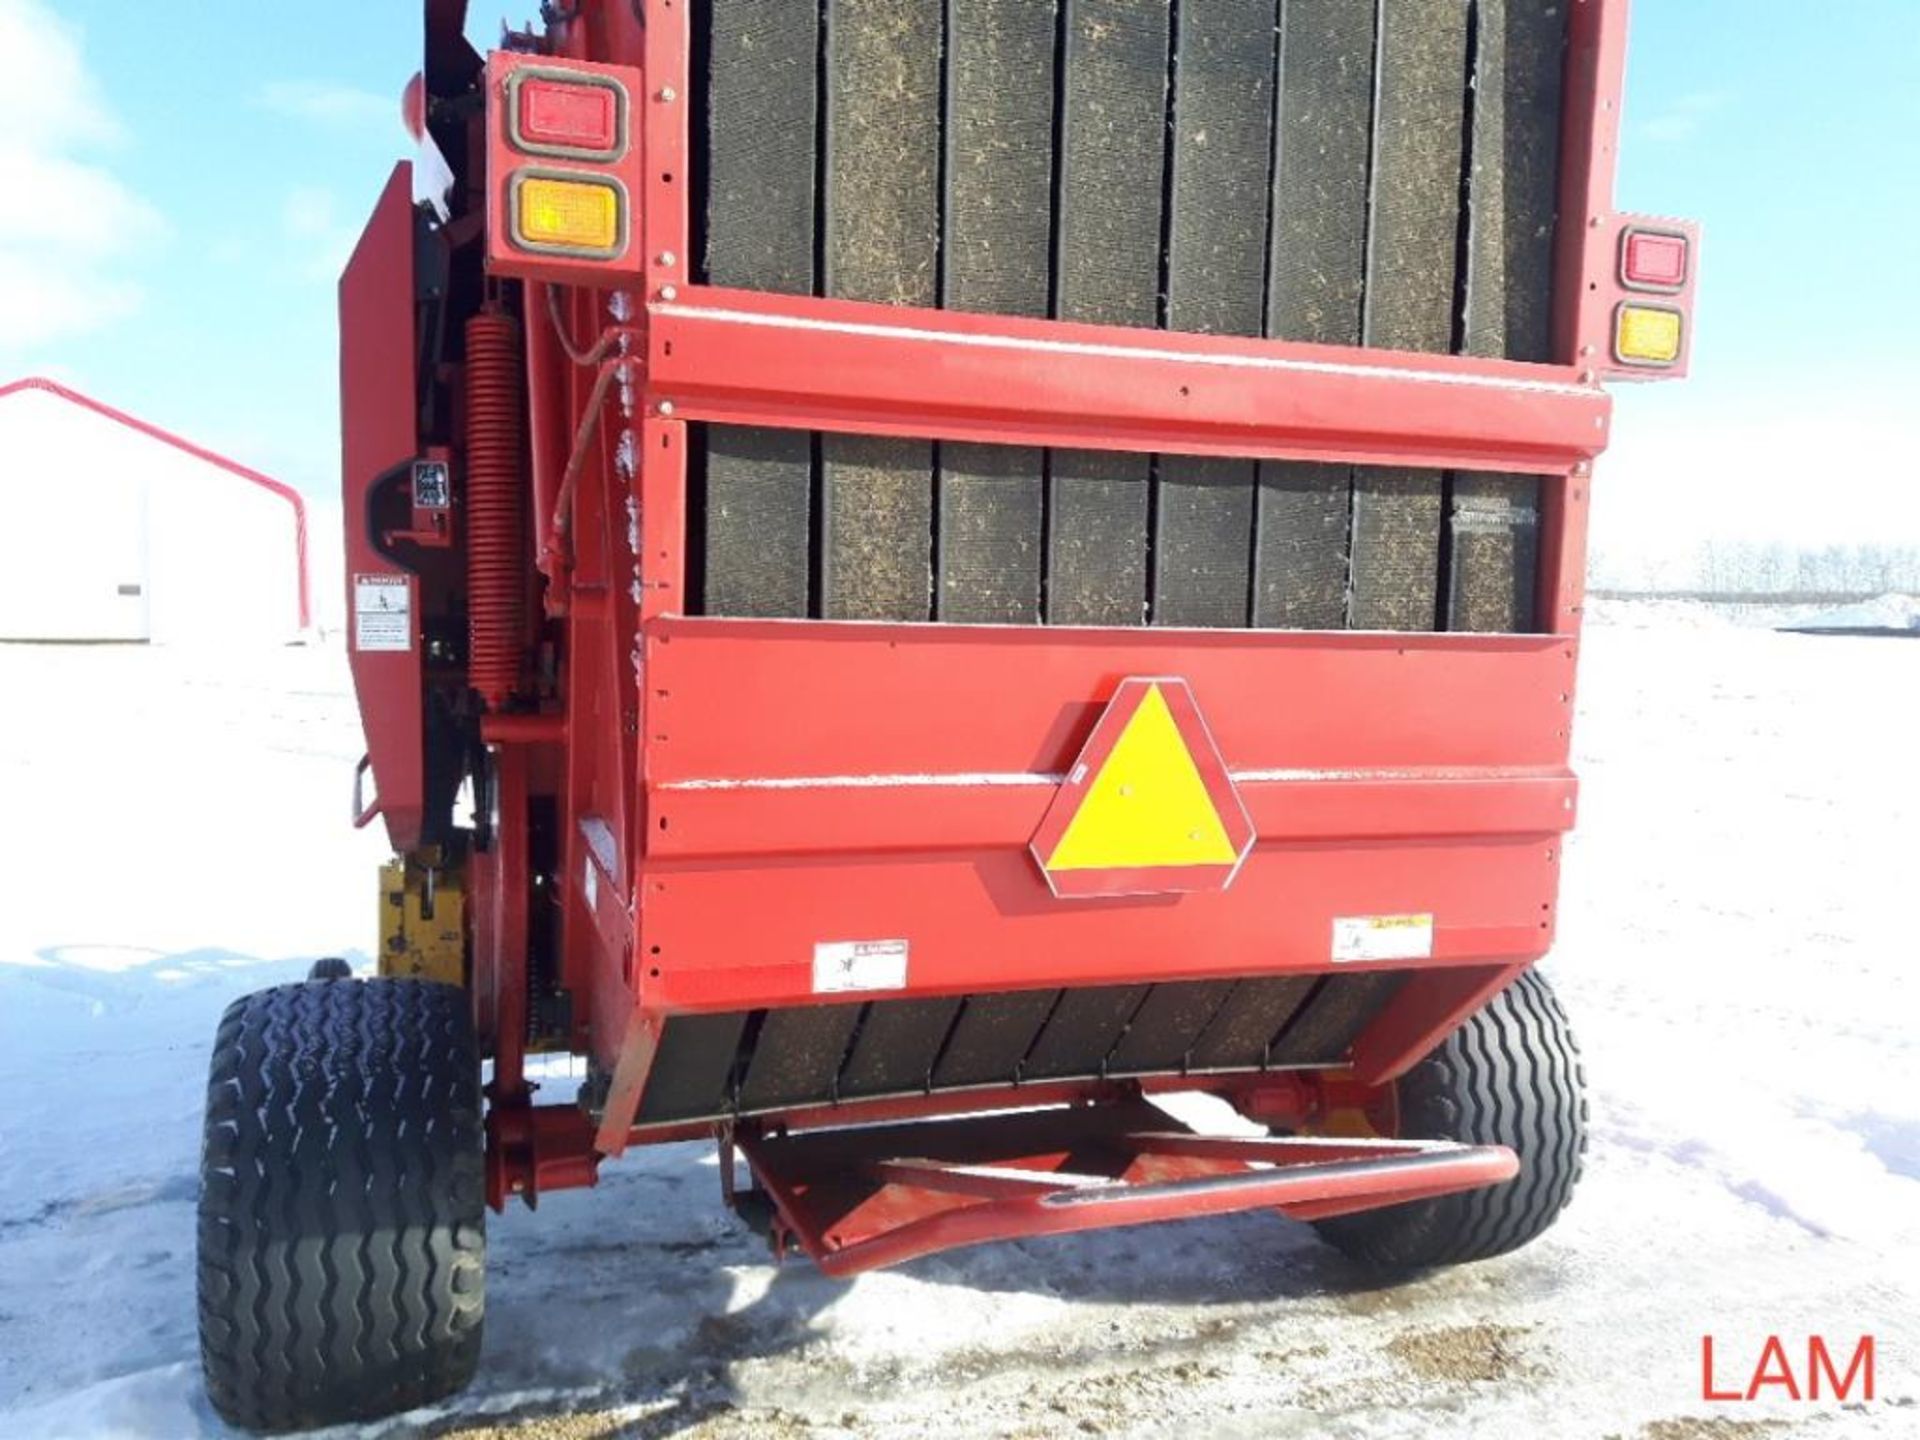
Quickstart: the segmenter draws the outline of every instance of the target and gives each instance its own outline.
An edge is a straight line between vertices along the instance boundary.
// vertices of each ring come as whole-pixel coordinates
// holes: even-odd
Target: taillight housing
[[[1694,300],[1700,264],[1701,228],[1692,221],[1632,214],[1595,218],[1591,225],[1599,230],[1597,263],[1586,272],[1581,324],[1587,327],[1578,358],[1589,382],[1600,378],[1646,381],[1684,378],[1691,366]]]
[[[638,69],[497,51],[487,59],[487,261],[490,274],[569,284],[606,284],[608,270],[635,270],[642,145],[633,110],[642,78]]]

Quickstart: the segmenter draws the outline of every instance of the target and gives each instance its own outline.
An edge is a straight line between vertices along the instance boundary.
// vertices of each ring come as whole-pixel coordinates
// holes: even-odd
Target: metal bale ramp
[[[708,0],[696,7],[696,277],[721,286],[1038,318],[1536,361],[1548,359],[1567,6],[1549,0],[827,0],[818,5]],[[1006,446],[716,426],[698,428],[691,469],[693,608],[717,615],[1008,623],[1523,631],[1534,628],[1539,487],[1536,476]]]
[[[1303,1221],[1504,1183],[1518,1174],[1518,1160],[1510,1148],[1427,1141],[1214,1137],[1195,1134],[1145,1102],[1065,1107],[1022,1114],[784,1135],[747,1128],[734,1138],[758,1182],[757,1189],[732,1196],[738,1208],[765,1221],[777,1251],[796,1244],[829,1275],[848,1276],[953,1248],[986,1242],[1271,1208]],[[722,1159],[731,1184],[732,1155]]]

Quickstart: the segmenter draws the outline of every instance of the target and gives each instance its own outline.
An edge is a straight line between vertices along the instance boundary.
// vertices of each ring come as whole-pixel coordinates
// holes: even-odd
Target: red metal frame
[[[1556,351],[1589,383],[1602,377],[1616,380],[1677,379],[1686,376],[1691,358],[1693,285],[1700,267],[1700,227],[1692,221],[1614,213],[1613,204],[1627,48],[1628,0],[1573,0],[1566,74],[1567,98],[1562,143],[1561,216],[1585,218],[1560,234],[1557,273]],[[1684,314],[1682,354],[1674,365],[1652,372],[1615,362],[1612,342],[1613,314],[1622,301],[1647,302],[1650,298]],[[1691,270],[1681,290],[1653,298],[1624,284],[1621,272],[1622,248],[1627,233],[1639,229],[1666,231],[1686,238]]]
[[[736,1137],[772,1212],[775,1250],[792,1240],[826,1273],[840,1278],[968,1244],[1271,1208],[1303,1221],[1504,1183],[1518,1174],[1518,1161],[1510,1148],[1390,1139],[1233,1138],[1197,1135],[1141,1102],[1095,1108],[1071,1107],[978,1118],[778,1136],[751,1129]]]
[[[669,413],[684,419],[1010,444],[1527,471],[1565,471],[1604,448],[1611,398],[1566,367],[1172,333],[691,287],[650,308],[649,389]]]
[[[519,1056],[531,859],[510,841],[477,860],[473,980],[496,1061],[493,1199],[592,1179],[594,1155],[687,1133],[632,1125],[669,1016],[813,1002],[811,948],[820,941],[907,937],[910,994],[1328,971],[1334,917],[1433,913],[1434,945],[1355,1044],[1345,1084],[1376,1109],[1392,1081],[1551,944],[1560,846],[1577,801],[1568,758],[1592,464],[1609,437],[1610,338],[1622,217],[1611,213],[1627,0],[1571,0],[1555,360],[1544,365],[1173,334],[755,293],[690,284],[687,150],[691,7],[585,0],[552,24],[546,62],[597,61],[629,79],[639,236],[627,262],[590,268],[544,265],[525,287],[534,559],[562,662],[539,716],[492,716],[486,732],[506,804],[555,796],[563,830],[549,897],[559,908],[561,980],[575,998],[574,1042],[612,1077],[596,1129],[530,1107]],[[692,420],[987,442],[1520,471],[1542,477],[1540,635],[1031,629],[686,618],[686,425]],[[1117,685],[1134,675],[1179,675],[1205,713],[1255,838],[1232,888],[1221,893],[1063,901],[1050,894],[1026,847]],[[1135,1147],[1123,1169],[1210,1164],[1241,1180],[1084,1206],[1024,1184],[860,1242],[896,1258],[923,1243],[1195,1212],[1218,1195],[1310,1215],[1340,1203],[1390,1204],[1467,1173],[1451,1160],[1433,1177],[1246,1172],[1261,1152]],[[394,430],[413,386],[389,351],[402,248],[391,186],[344,288],[349,494],[415,443]],[[418,790],[418,655],[354,657],[387,819],[403,848]],[[1115,1103],[1142,1090],[1090,1083],[899,1100],[782,1117],[790,1128],[1049,1099]],[[782,1168],[787,1139],[741,1136],[780,1205],[798,1207],[807,1168]],[[1260,1104],[1309,1121],[1332,1081],[1266,1076]],[[458,3],[434,0],[427,75],[460,69]],[[878,1184],[953,1199],[956,1181],[892,1169]],[[860,1268],[819,1248],[821,1226],[787,1215],[831,1267]],[[1185,1076],[1186,1085],[1235,1091],[1249,1082]]]

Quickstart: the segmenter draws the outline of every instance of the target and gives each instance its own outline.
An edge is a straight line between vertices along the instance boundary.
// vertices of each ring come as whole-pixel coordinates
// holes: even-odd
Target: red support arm
[[[1611,401],[1574,370],[1472,358],[1365,350],[1044,321],[694,287],[650,308],[649,387],[661,412],[685,419],[999,443],[1559,473],[1591,459],[1606,443]]]

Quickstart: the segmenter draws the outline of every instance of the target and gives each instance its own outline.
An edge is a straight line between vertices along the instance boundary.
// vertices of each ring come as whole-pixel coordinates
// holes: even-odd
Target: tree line
[[[1842,545],[1807,547],[1778,541],[1717,540],[1702,542],[1689,554],[1631,554],[1610,550],[1596,551],[1590,567],[1590,588],[1599,593],[1662,595],[1731,600],[1792,602],[1861,600],[1891,593],[1920,594],[1920,546]]]

